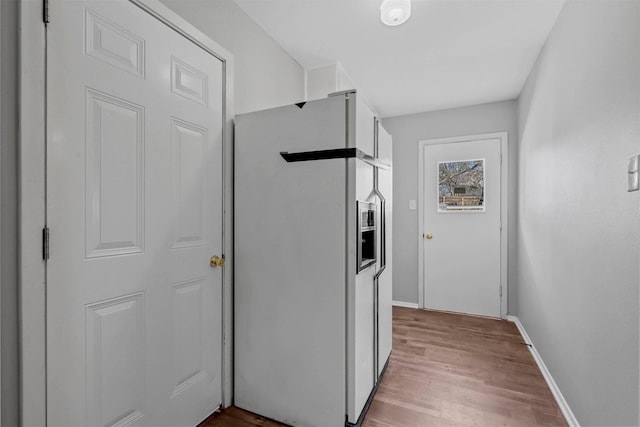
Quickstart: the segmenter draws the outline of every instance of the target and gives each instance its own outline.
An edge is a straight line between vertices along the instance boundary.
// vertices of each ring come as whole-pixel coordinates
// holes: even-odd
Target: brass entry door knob
[[[433,237],[434,236],[430,233],[426,233],[428,234],[425,234],[425,238],[428,239],[432,239]]]
[[[213,268],[217,267],[221,267],[225,265],[225,261],[224,257],[219,257],[214,255],[214,256],[211,257],[210,262],[210,266]]]

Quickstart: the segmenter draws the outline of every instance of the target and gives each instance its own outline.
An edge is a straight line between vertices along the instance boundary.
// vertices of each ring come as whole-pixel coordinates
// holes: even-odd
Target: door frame
[[[20,15],[19,30],[20,43],[19,122],[19,276],[20,392],[20,413],[21,425],[46,426],[46,413],[46,264],[42,258],[42,230],[46,222],[46,33],[43,21],[43,0],[19,0]],[[223,184],[223,253],[226,259],[222,284],[222,406],[229,406],[233,399],[233,352],[233,300],[233,253],[232,222],[233,218],[232,187],[233,148],[232,143],[232,122],[234,114],[233,91],[234,59],[233,55],[158,0],[128,0],[170,28],[222,61],[223,65]]]
[[[500,298],[500,318],[506,319],[508,308],[508,211],[509,202],[508,197],[508,172],[509,168],[508,143],[508,132],[487,133],[423,140],[418,140],[418,170],[419,174],[418,191],[418,294],[418,308],[425,308],[425,285],[424,238],[425,229],[424,218],[424,179],[425,175],[424,168],[424,150],[428,145],[447,144],[465,142],[477,140],[500,139],[501,155],[501,177],[500,182],[501,206],[500,211],[501,225],[500,248],[500,280],[502,287],[502,294]]]

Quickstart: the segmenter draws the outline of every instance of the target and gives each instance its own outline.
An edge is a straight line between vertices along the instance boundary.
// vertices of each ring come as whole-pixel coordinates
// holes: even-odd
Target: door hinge
[[[499,285],[499,296],[502,297],[502,285]]]
[[[45,226],[42,231],[42,254],[43,260],[47,261],[49,259],[50,255],[50,249],[49,245],[50,241],[50,232],[49,228]]]
[[[43,0],[43,22],[46,24],[50,23],[49,6],[49,0]]]

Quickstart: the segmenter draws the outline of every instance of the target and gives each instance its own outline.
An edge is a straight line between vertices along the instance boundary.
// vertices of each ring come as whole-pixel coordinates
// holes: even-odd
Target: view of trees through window
[[[473,160],[446,162],[438,162],[438,211],[485,211],[484,189],[485,181],[484,159]]]

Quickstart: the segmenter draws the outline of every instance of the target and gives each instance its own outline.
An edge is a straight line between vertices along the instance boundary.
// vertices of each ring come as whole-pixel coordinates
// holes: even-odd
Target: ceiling
[[[397,27],[388,27],[380,22],[378,9],[381,0],[235,0],[240,7],[307,70],[339,62],[355,84],[358,91],[366,97],[382,117],[386,117],[465,106],[517,98],[542,47],[563,5],[565,0],[412,0],[412,15],[406,23]]]

